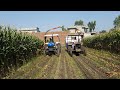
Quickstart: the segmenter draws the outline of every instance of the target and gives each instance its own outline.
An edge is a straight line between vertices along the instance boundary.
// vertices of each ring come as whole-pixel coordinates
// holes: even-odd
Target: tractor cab
[[[45,45],[46,43],[48,47],[54,47],[55,45],[55,43],[53,39],[53,36],[52,36],[48,38],[48,36],[45,36]],[[52,37],[52,38],[51,39],[51,37]]]
[[[50,38],[50,40],[48,42],[47,46],[50,47],[54,47],[55,45],[54,41]]]

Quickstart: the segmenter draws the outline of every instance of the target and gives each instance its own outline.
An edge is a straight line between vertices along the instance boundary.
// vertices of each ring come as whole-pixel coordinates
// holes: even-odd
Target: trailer
[[[73,53],[77,53],[75,54],[80,55],[81,52],[82,54],[86,55],[85,48],[84,48],[82,40],[83,40],[84,34],[85,33],[76,33],[74,34],[70,34],[66,36],[66,42],[65,40],[66,46],[66,48],[68,52],[70,55],[71,56],[73,56]]]

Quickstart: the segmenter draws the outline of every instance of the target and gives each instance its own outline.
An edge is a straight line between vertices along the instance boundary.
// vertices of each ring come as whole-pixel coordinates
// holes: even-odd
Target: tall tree
[[[64,28],[64,24],[61,28],[62,28],[62,31],[67,31],[65,27]]]
[[[75,21],[75,25],[78,25],[78,21]]]
[[[106,30],[103,30],[98,33],[106,33]]]
[[[81,20],[77,21],[75,21],[75,25],[84,25],[83,21]]]
[[[37,32],[40,32],[39,28],[37,26]]]
[[[86,34],[88,31],[87,29],[89,28],[83,27],[82,27],[84,30]]]
[[[0,28],[1,30],[3,26],[0,26]]]
[[[96,21],[93,21],[93,32],[95,29],[96,25]]]
[[[96,21],[92,21],[88,23],[89,31],[90,32],[94,31],[96,26]]]
[[[120,15],[117,17],[116,17],[114,21],[113,22],[113,23],[115,27],[115,28],[119,28],[120,26]]]
[[[89,33],[90,32],[92,32],[92,27],[91,22],[88,22]]]

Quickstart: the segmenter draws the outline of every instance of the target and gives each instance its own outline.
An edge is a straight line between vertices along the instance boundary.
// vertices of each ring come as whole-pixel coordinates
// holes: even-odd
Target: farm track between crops
[[[86,79],[98,79],[96,78],[103,79],[107,79],[107,76],[105,75],[103,75],[105,74],[99,71],[98,70],[95,66],[94,64],[89,61],[88,60],[88,59],[81,57],[76,57],[75,54],[73,58],[80,69],[84,74],[86,77]]]
[[[49,56],[45,56],[43,55],[39,56],[34,60],[33,60],[19,68],[17,71],[12,72],[9,76],[3,78],[6,79],[108,79],[115,78],[113,79],[120,78],[120,56],[118,55],[113,54],[105,52],[104,52],[97,50],[86,48],[87,54],[87,56],[82,55],[82,54],[79,56],[73,55],[73,57],[72,57],[66,52],[65,48],[62,48],[62,52],[58,58],[56,55]]]

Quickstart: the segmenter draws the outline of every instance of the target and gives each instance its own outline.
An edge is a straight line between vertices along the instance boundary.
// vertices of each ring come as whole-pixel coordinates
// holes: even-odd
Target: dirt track
[[[79,56],[73,55],[73,57],[69,57],[71,56],[65,51],[65,48],[62,48],[62,52],[59,57],[55,56],[56,55],[50,56],[45,56],[43,55],[38,57],[34,60],[33,60],[27,64],[23,66],[16,71],[11,73],[9,76],[5,77],[7,80],[7,78],[16,79],[103,79],[116,78],[120,78],[120,57],[119,55],[115,55],[104,51],[100,51],[92,49],[86,48],[87,54],[87,56],[81,55]]]

